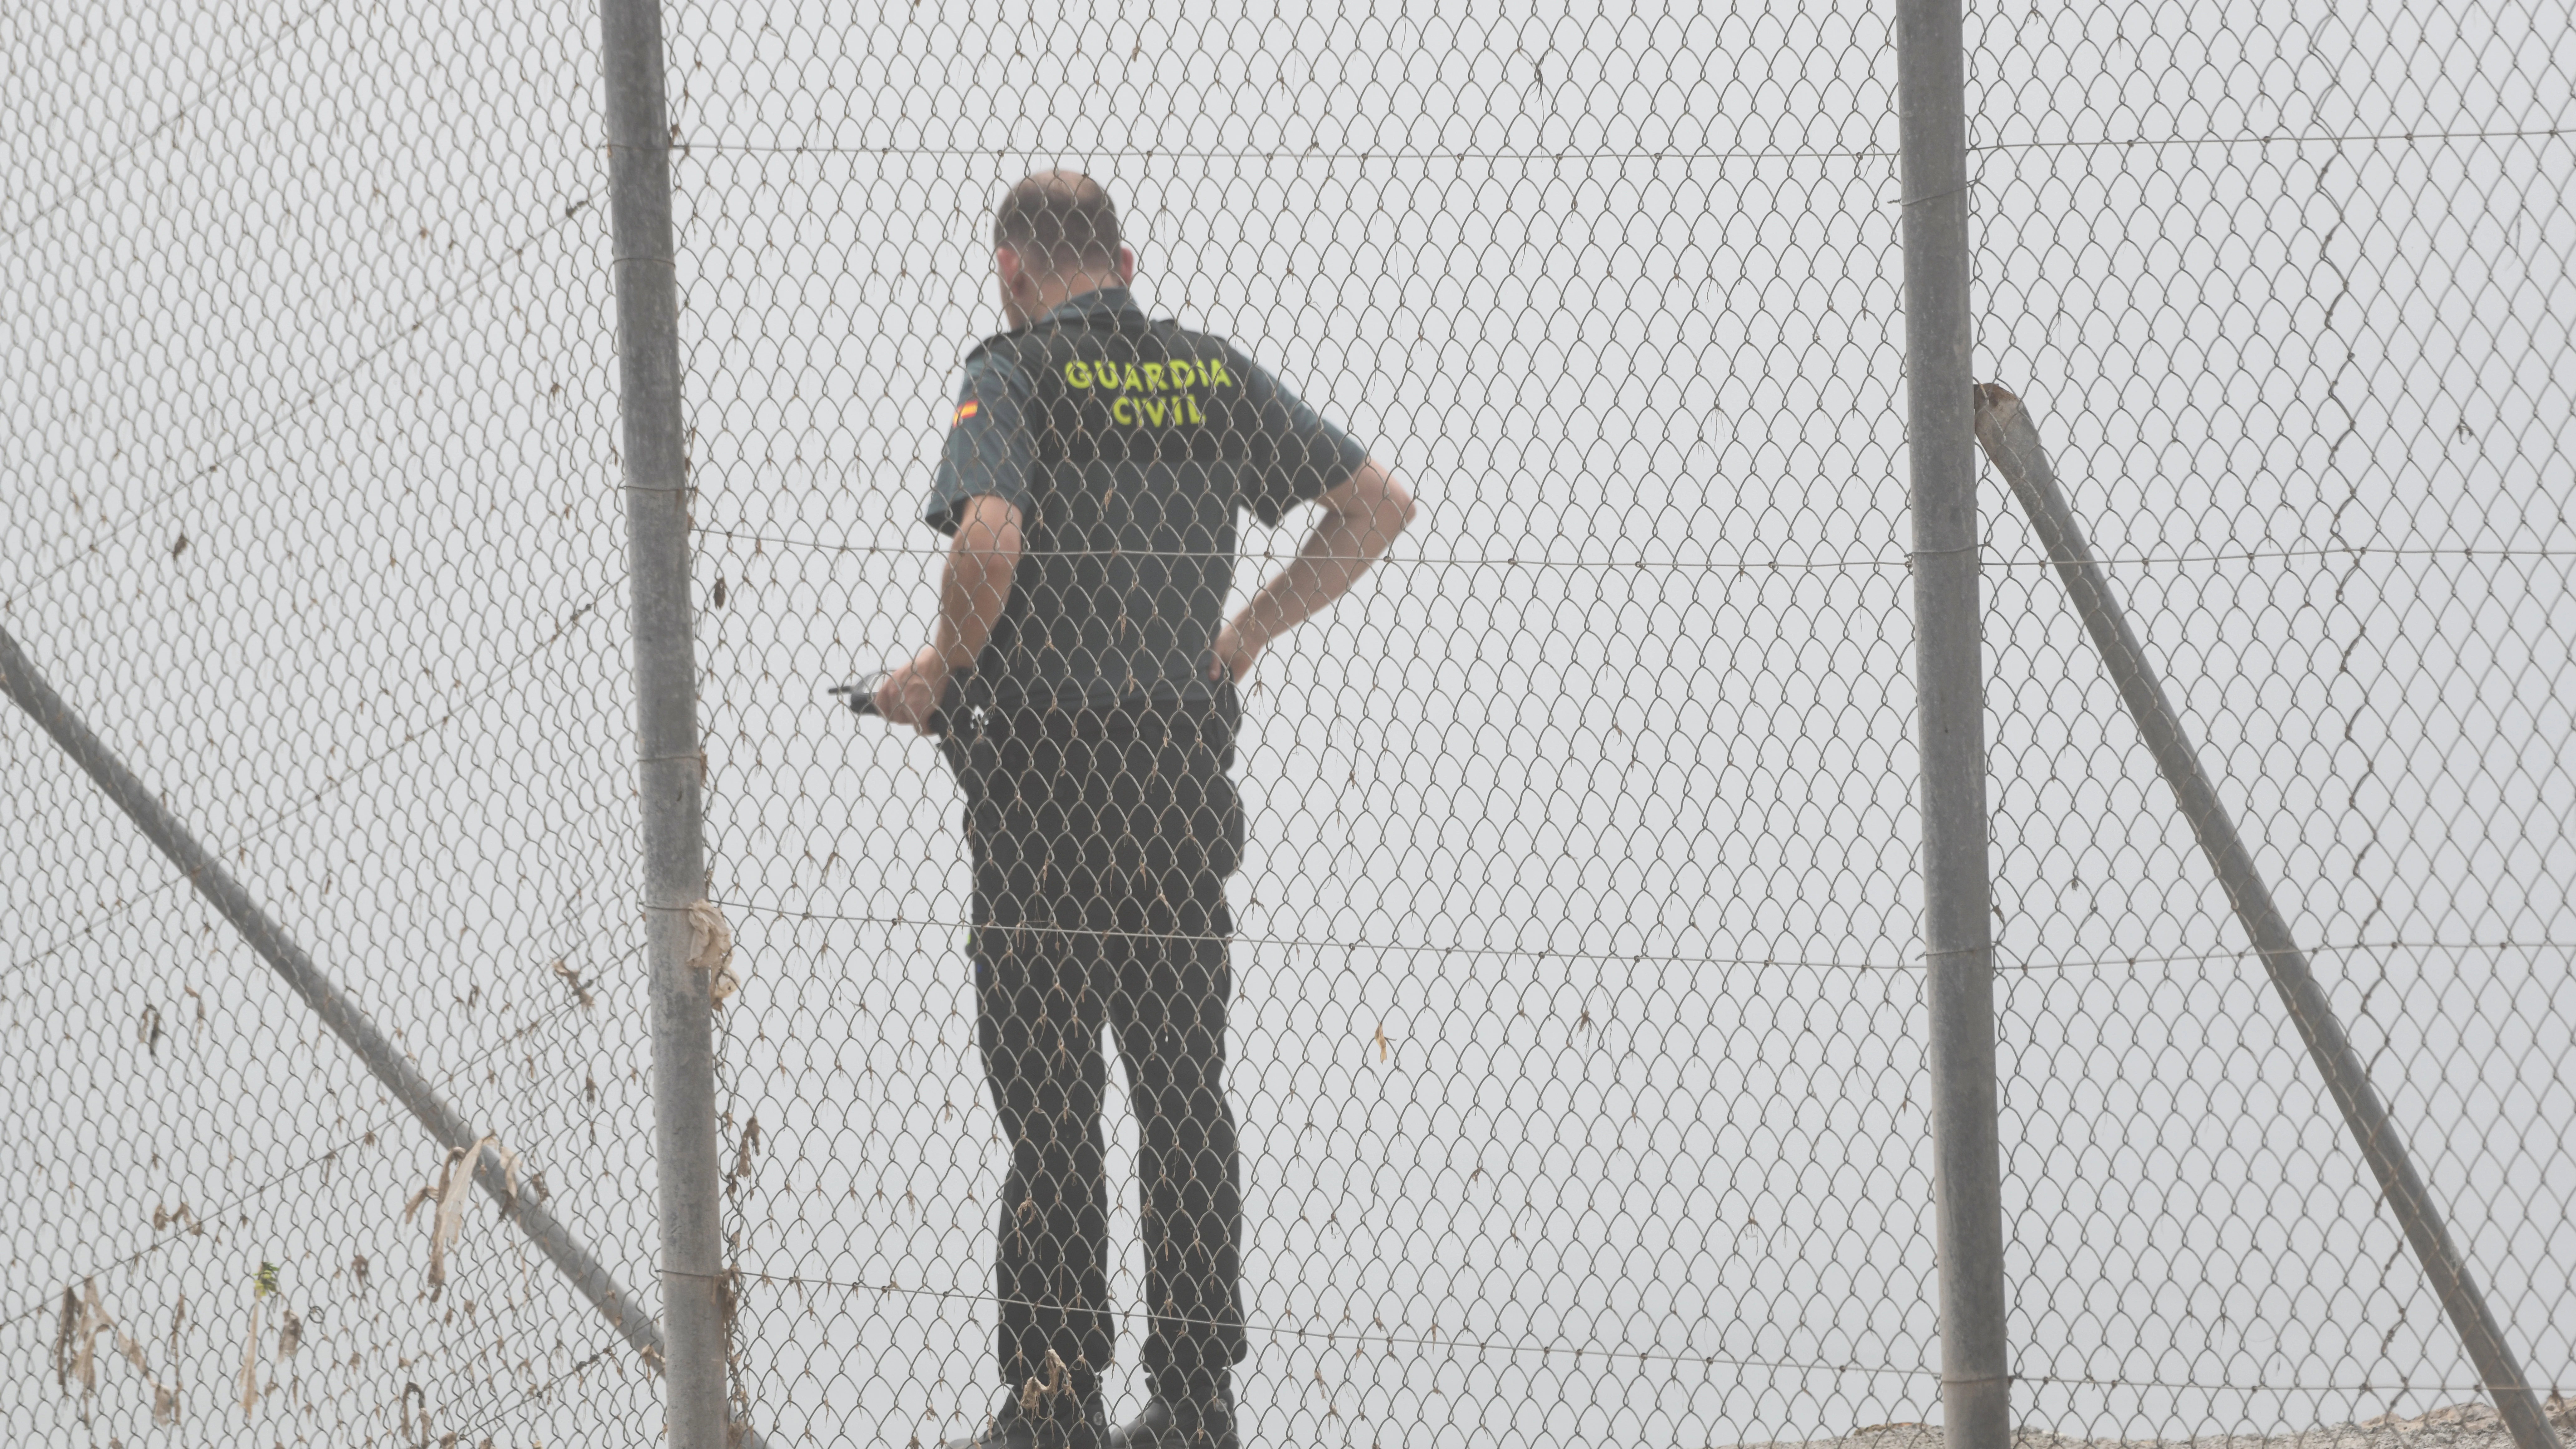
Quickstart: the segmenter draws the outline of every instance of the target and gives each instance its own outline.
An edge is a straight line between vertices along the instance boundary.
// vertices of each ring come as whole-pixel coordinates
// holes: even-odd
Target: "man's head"
[[[1115,207],[1100,184],[1077,171],[1052,170],[1033,173],[1011,187],[997,209],[994,234],[996,269],[1007,325],[1021,327],[1070,297],[1108,286],[1124,286],[1133,279],[1134,255],[1121,238]]]

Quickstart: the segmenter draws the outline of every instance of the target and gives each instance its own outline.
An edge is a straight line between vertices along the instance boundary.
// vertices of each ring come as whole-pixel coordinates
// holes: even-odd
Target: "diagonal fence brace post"
[[[1976,433],[1985,453],[2012,488],[2062,578],[2129,711],[2301,1035],[2336,1104],[2519,1449],[2558,1449],[2559,1440],[2421,1178],[2392,1119],[2215,789],[2058,484],[2031,415],[2015,394],[1991,382],[1976,389]]]
[[[411,1062],[128,767],[100,740],[50,686],[6,629],[0,627],[0,689],[26,711],[100,787],[333,1032],[343,1040],[378,1081],[445,1147],[470,1150],[481,1137]],[[543,1206],[525,1193],[513,1193],[499,1152],[486,1148],[474,1165],[476,1180],[560,1272],[658,1374],[665,1358],[661,1328],[622,1288],[607,1269]]]

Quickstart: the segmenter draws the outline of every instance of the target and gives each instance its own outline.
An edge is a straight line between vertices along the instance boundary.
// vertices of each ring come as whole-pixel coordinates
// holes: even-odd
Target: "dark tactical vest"
[[[1204,678],[1236,558],[1236,511],[1278,447],[1278,428],[1248,387],[1259,375],[1225,342],[1132,312],[1057,318],[987,339],[977,350],[1014,361],[1036,385],[1023,419],[1033,465],[1031,504],[1022,512],[1023,553],[1005,609],[967,686],[969,702],[1004,709],[1218,701],[1227,689]]]

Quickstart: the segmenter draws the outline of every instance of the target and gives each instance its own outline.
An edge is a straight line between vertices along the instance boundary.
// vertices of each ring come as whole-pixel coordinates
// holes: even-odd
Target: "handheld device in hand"
[[[855,714],[864,717],[883,717],[873,697],[891,670],[878,670],[846,685],[832,687],[826,692],[837,697]],[[959,700],[959,679],[952,674],[944,687],[941,699],[928,720],[926,733],[934,737],[943,737],[949,732],[947,715]]]
[[[863,717],[882,717],[874,699],[874,693],[889,671],[881,671],[864,676],[850,684],[830,687],[827,693],[842,698],[843,702],[853,713]]]

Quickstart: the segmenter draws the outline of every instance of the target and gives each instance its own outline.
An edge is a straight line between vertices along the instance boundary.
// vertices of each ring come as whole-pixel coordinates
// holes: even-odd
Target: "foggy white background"
[[[1001,1163],[973,1051],[953,792],[928,745],[852,720],[820,691],[917,642],[939,541],[915,520],[965,350],[996,324],[990,203],[1021,172],[1061,161],[1101,176],[1119,198],[1149,309],[1233,337],[1414,486],[1427,507],[1393,557],[1332,615],[1275,649],[1249,703],[1253,857],[1237,883],[1234,1101],[1245,1130],[1254,1354],[1240,1391],[1275,1441],[1721,1444],[1939,1417],[1919,996],[1892,38],[1884,10],[1114,10],[678,6],[668,14],[707,730],[713,895],[726,904],[750,982],[724,1013],[730,1246],[743,1273],[742,1382],[772,1443],[928,1443],[991,1406],[988,1233]],[[56,683],[451,1089],[542,1167],[566,1210],[649,1302],[650,1186],[595,15],[366,16],[317,5],[28,21],[7,211],[12,472],[0,615]],[[2022,392],[2140,628],[2488,1285],[2528,1371],[2565,1375],[2567,82],[2576,44],[2559,16],[2234,3],[1971,16],[1979,371]],[[483,1204],[471,1208],[455,1299],[420,1300],[426,1230],[399,1210],[434,1161],[264,972],[21,716],[0,723],[9,750],[10,1424],[67,1442],[399,1438],[404,1385],[496,1443],[628,1439],[653,1415],[632,1363],[574,1367],[607,1340]],[[2407,1413],[2474,1394],[2474,1382],[2010,499],[1989,486],[1988,655],[2015,1400],[2023,1425],[2097,1437],[2173,1436]],[[156,1373],[187,1380],[185,1427],[153,1431],[137,1372],[102,1368],[90,1429],[52,1375],[60,1285],[92,1273]],[[236,1403],[249,1279],[260,1260],[322,1326],[246,1416]],[[200,1234],[152,1229],[154,1205],[238,1203]],[[1131,1196],[1120,1195],[1122,1310],[1139,1307]],[[549,968],[564,958],[600,1003],[580,1008]]]

